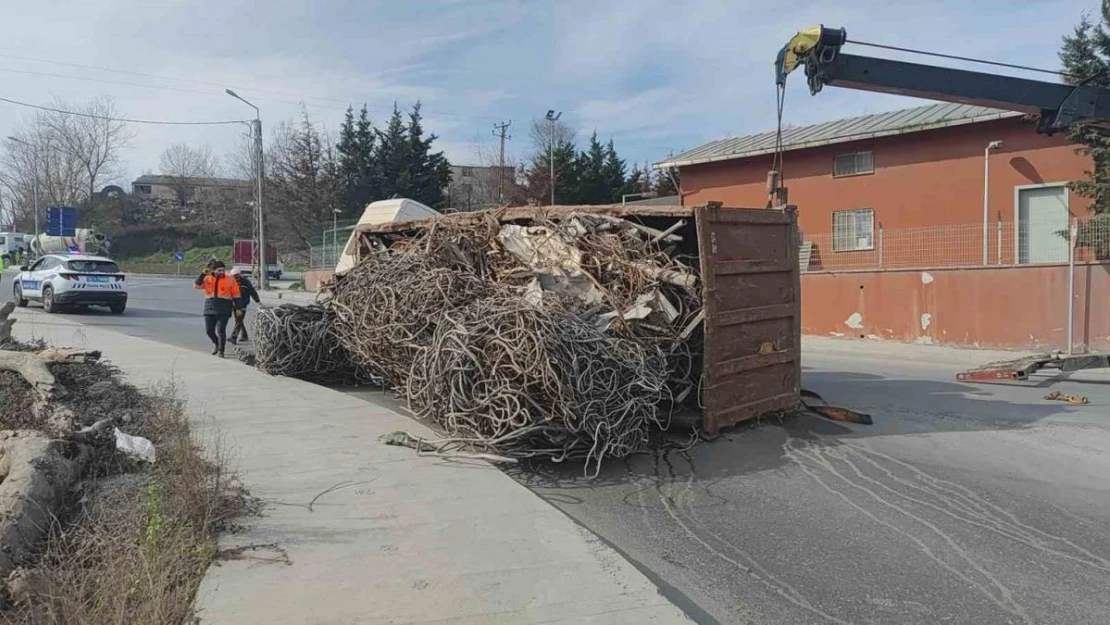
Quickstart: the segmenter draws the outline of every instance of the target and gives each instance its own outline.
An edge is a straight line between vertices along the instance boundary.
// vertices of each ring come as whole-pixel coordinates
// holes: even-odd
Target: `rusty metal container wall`
[[[710,206],[695,209],[704,290],[705,330],[704,427],[710,433],[769,412],[793,408],[798,404],[800,387],[800,283],[796,210],[733,209]]]

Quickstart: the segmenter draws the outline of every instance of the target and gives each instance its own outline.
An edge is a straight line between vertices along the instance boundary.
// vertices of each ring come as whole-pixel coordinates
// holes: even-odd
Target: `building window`
[[[862,151],[853,153],[838,155],[834,160],[833,177],[843,177],[868,174],[874,173],[873,156],[873,151]]]
[[[134,193],[139,194],[149,195],[151,192],[151,185],[134,185]]]
[[[473,176],[473,167],[461,167],[461,177],[467,178]]]
[[[833,211],[833,251],[838,252],[868,250],[874,249],[874,209],[853,209],[855,210]]]

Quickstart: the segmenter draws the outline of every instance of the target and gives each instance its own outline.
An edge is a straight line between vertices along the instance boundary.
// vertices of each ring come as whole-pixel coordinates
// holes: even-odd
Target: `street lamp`
[[[561,112],[557,112],[549,109],[545,117],[549,124],[550,131],[549,134],[549,153],[550,175],[550,205],[554,207],[555,201],[555,168],[554,164],[553,151],[555,139],[555,133],[556,123],[561,116]]]
[[[14,136],[7,136],[8,140],[24,145],[32,150],[34,171],[33,184],[33,195],[34,217],[35,237],[34,241],[37,242],[40,232],[39,211],[40,213],[39,202],[39,173],[38,150],[36,146]]]
[[[984,150],[984,173],[983,202],[982,263],[984,267],[988,264],[989,218],[989,159],[990,151],[1001,148],[1004,143],[1000,140],[988,142]]]
[[[256,183],[256,214],[258,234],[256,244],[256,253],[259,259],[259,285],[262,290],[268,290],[268,267],[264,231],[263,192],[263,159],[262,132],[259,108],[240,96],[231,89],[224,89],[227,94],[241,101],[255,110],[255,117],[252,126],[254,137],[254,149],[253,160],[255,165]]]

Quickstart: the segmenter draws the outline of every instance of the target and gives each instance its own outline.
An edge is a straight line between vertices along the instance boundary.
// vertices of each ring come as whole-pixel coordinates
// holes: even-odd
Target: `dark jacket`
[[[215,274],[206,272],[201,274],[195,281],[195,288],[205,293],[205,298],[203,315],[229,316],[232,314],[234,300],[242,295],[234,276],[227,275],[219,276]]]
[[[241,297],[234,299],[234,307],[240,309],[246,309],[252,299],[257,303],[261,302],[257,291],[247,276],[240,275],[235,276],[239,282]]]

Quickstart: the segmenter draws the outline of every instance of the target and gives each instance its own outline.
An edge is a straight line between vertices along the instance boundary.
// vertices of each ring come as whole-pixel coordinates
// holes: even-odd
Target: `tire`
[[[20,281],[18,279],[14,281],[13,292],[13,300],[18,307],[25,307],[28,305],[28,301],[22,296],[22,289]]]
[[[126,301],[121,302],[114,302],[109,305],[109,310],[114,314],[123,314],[126,309]]]
[[[59,311],[54,299],[54,293],[52,287],[47,285],[42,288],[42,303],[44,311],[48,313],[54,313]]]

